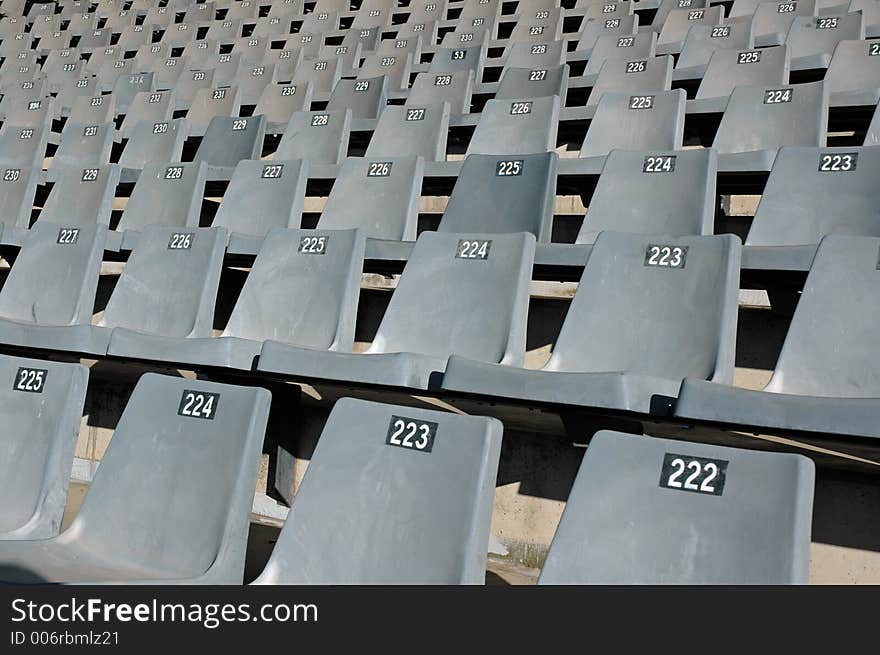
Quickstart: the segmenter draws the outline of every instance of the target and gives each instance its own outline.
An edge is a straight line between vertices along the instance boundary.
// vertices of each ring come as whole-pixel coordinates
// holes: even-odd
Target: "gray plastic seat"
[[[601,36],[596,40],[584,71],[584,76],[594,76],[599,74],[604,63],[610,60],[626,61],[631,60],[647,60],[655,57],[657,36],[655,32],[648,31],[639,34],[629,35],[610,34]]]
[[[119,357],[162,361],[164,339],[199,338],[210,337],[217,292],[228,232],[221,228],[183,228],[152,225],[144,228],[130,255],[97,328],[104,332],[112,328],[107,354]]]
[[[337,110],[350,109],[353,118],[377,119],[386,106],[387,98],[387,79],[383,76],[367,79],[341,79],[335,86],[327,104],[327,110]]]
[[[613,230],[643,234],[698,235],[712,235],[715,213],[717,158],[713,149],[693,149],[666,151],[635,151],[613,150],[607,158],[575,243],[592,243],[603,230]]]
[[[274,83],[266,86],[257,102],[254,114],[266,116],[267,131],[282,131],[295,112],[310,111],[313,93],[313,87],[311,83],[301,84],[286,83],[278,84]]]
[[[692,26],[719,26],[723,23],[724,12],[723,7],[719,5],[703,8],[695,8],[673,9],[668,13],[660,31],[657,43],[657,54],[663,54],[680,53],[682,48]]]
[[[581,464],[543,568],[538,584],[586,584],[761,585],[806,584],[809,579],[811,528],[815,467],[811,460],[801,455],[747,450],[606,431],[595,434]]]
[[[174,120],[154,123],[143,121],[137,123],[132,130],[124,149],[119,158],[119,165],[124,168],[142,170],[148,163],[153,162],[159,163],[177,161],[181,159],[184,144],[188,135],[188,126],[186,120],[181,118]]]
[[[558,40],[562,38],[563,17],[563,10],[558,7],[537,10],[525,15],[520,8],[520,16],[509,37],[510,43],[523,42],[532,43],[537,42]]]
[[[39,126],[35,127],[24,125],[16,125],[6,120],[0,130],[0,160],[9,165],[13,164],[29,168],[33,166],[41,168],[45,157],[47,141],[50,130],[49,126]]]
[[[630,94],[606,93],[602,96],[586,134],[579,153],[580,158],[595,158],[599,173],[604,163],[604,159],[613,149],[630,150],[682,150],[686,100],[686,93],[682,88],[658,93],[634,95]]]
[[[880,98],[880,66],[873,65],[880,60],[871,58],[880,56],[880,41],[842,40],[836,46],[824,79],[830,94],[830,102],[831,106],[856,105],[875,105]]]
[[[880,175],[880,149],[858,147],[829,148],[785,147],[780,149],[763,193],[745,243],[754,250],[759,249],[763,260],[778,262],[774,267],[786,268],[785,262],[794,257],[808,266],[822,237],[827,234],[842,234],[880,237],[880,188],[876,185]]]
[[[75,351],[81,346],[86,351],[106,352],[108,334],[92,348],[89,344],[90,326],[108,227],[95,223],[73,227],[38,221],[26,234],[17,258],[0,293],[0,343],[26,348]]]
[[[365,80],[385,77],[388,90],[395,91],[406,90],[409,86],[410,77],[413,60],[412,54],[402,54],[386,55],[379,52],[368,54],[358,72],[358,79]]]
[[[474,82],[474,72],[470,70],[451,73],[419,73],[413,83],[406,100],[406,104],[412,106],[423,106],[440,102],[448,102],[450,106],[450,113],[457,115],[470,113],[471,102]]]
[[[305,159],[314,164],[338,164],[344,160],[348,149],[351,126],[351,110],[339,111],[294,112],[284,131],[273,158],[284,160]]]
[[[295,377],[424,389],[435,385],[436,372],[442,372],[450,355],[457,354],[472,359],[520,366],[524,358],[526,317],[535,244],[532,234],[484,235],[423,232],[418,239],[370,347],[362,354],[305,350],[270,340],[263,344],[257,368],[261,371]],[[464,306],[469,308],[466,313],[459,310]]]
[[[424,166],[424,160],[416,155],[376,159],[371,157],[350,157],[342,163],[317,225],[319,229],[344,229],[361,228],[367,237],[399,241],[415,241]]]
[[[323,429],[309,467],[269,561],[254,584],[480,584],[484,582],[495,483],[500,455],[503,427],[498,420],[344,398],[337,401]],[[400,439],[392,440],[396,426],[411,425],[421,431],[415,447],[395,447]],[[360,544],[353,554],[351,543]]]
[[[79,511],[68,530],[49,540],[0,542],[0,578],[8,582],[174,583],[241,584],[243,576],[249,521],[271,395],[265,389],[178,378],[149,373],[141,377],[121,417]]]
[[[506,67],[494,98],[495,100],[510,99],[518,99],[544,97],[556,95],[560,98],[560,104],[564,106],[567,93],[569,70],[567,64],[556,68],[534,69],[527,69]]]
[[[696,99],[691,105],[706,111],[723,112],[728,104],[730,96],[738,86],[783,86],[788,84],[790,69],[788,46],[781,46],[751,50],[720,50],[713,53],[696,94]]]
[[[303,84],[311,82],[315,93],[331,93],[340,80],[342,62],[340,58],[326,59],[319,59],[305,58],[297,68],[292,79],[293,84]]]
[[[176,105],[175,90],[170,90],[138,93],[132,102],[121,126],[122,135],[126,138],[130,136],[136,124],[141,121],[152,123],[171,121]]]
[[[186,117],[190,127],[190,135],[195,136],[204,136],[212,120],[216,117],[230,118],[239,116],[240,106],[239,92],[237,87],[223,87],[221,88],[202,88],[197,90],[192,104],[187,112]]]
[[[633,36],[639,32],[639,16],[634,14],[612,18],[588,21],[584,27],[576,46],[576,52],[582,52],[591,53],[598,40],[602,37],[611,35],[620,37],[627,36]]]
[[[273,228],[299,228],[309,167],[307,160],[276,160],[271,161],[247,160],[239,161],[234,170],[230,182],[213,222],[214,227],[224,227],[234,238],[240,235],[252,237],[258,242]]]
[[[117,230],[138,230],[151,225],[194,228],[198,226],[205,186],[207,166],[200,162],[176,162],[172,163],[158,162],[149,162],[145,166],[137,181],[125,208]]]
[[[115,96],[111,95],[79,96],[74,99],[66,122],[92,125],[113,122],[116,114]]]
[[[876,297],[880,274],[877,267],[880,238],[831,235],[823,238],[818,248],[771,378],[762,392],[689,380],[684,380],[676,408],[676,416],[692,420],[756,427],[774,432],[803,432],[880,438],[880,426],[876,420],[880,406],[880,390],[876,341],[876,313],[866,299]]]
[[[12,239],[12,233],[27,229],[31,218],[37,186],[40,180],[40,169],[38,164],[29,166],[14,161],[10,161],[0,158],[0,211],[0,229],[8,225],[9,231],[5,237]],[[0,243],[4,243],[1,238]]]
[[[250,370],[265,340],[271,339],[301,348],[346,352],[352,352],[366,238],[356,230],[327,231],[274,228],[267,236],[248,276],[224,331],[219,337],[166,337],[154,341],[151,354],[159,360],[192,366]],[[111,341],[111,352],[116,348],[116,341]]]
[[[495,365],[455,356],[450,358],[443,381],[444,390],[545,403],[667,415],[670,400],[676,396],[684,377],[729,383],[733,381],[741,247],[739,238],[733,235],[680,237],[603,232],[595,241],[549,361],[541,370]]]
[[[110,123],[87,125],[71,123],[69,120],[65,125],[61,135],[60,144],[53,157],[52,164],[53,169],[59,165],[73,167],[103,166],[109,163],[111,150],[116,132],[114,123]]]
[[[185,111],[189,109],[196,100],[196,96],[202,89],[214,89],[214,72],[212,68],[208,70],[201,70],[189,71],[179,77],[174,87],[175,97],[175,110]]]
[[[499,154],[516,155],[546,152],[555,150],[560,108],[559,96],[542,97],[508,100],[491,100],[487,102],[480,116],[480,120],[468,145],[466,154]]]
[[[237,80],[241,95],[241,103],[245,105],[256,105],[261,97],[264,90],[268,85],[276,81],[275,65],[269,64],[261,64],[247,67],[241,76]]]
[[[790,50],[793,70],[801,70],[821,68],[827,68],[837,44],[843,40],[864,40],[865,30],[861,13],[844,14],[814,17],[810,16],[796,17],[792,23],[785,40]]]
[[[221,53],[211,67],[214,72],[213,82],[216,87],[237,86],[237,81],[241,76],[245,65],[239,52],[232,52],[230,53]]]
[[[528,232],[544,243],[550,242],[556,195],[556,177],[558,154],[550,152],[512,157],[508,155],[469,155],[465,160],[438,227],[438,232],[500,234]]]
[[[216,61],[216,59],[219,54],[219,42],[214,39],[206,38],[199,40],[194,40],[187,43],[184,47],[182,55],[189,63],[191,69],[198,70],[210,68],[211,64]]]
[[[826,146],[826,130],[828,114],[828,91],[823,82],[816,82],[786,86],[738,86],[733,91],[713,142],[713,147],[719,153],[719,169],[723,171],[759,171],[770,170],[778,148],[788,145],[815,146],[822,147]]]
[[[109,225],[113,201],[121,170],[116,165],[82,167],[60,165],[52,171],[55,178],[53,187],[40,212],[38,222],[44,222],[71,227],[84,227],[97,223]]]
[[[418,155],[429,161],[445,161],[450,112],[449,103],[443,102],[419,107],[413,106],[387,106],[380,116],[365,154],[366,157]]]
[[[548,68],[555,68],[566,63],[566,41],[558,40],[554,41],[533,43],[514,43],[509,46],[505,61],[505,66],[511,68],[541,69]]]
[[[195,162],[203,162],[211,166],[234,167],[243,159],[257,159],[261,156],[265,129],[265,116],[253,116],[240,118],[215,116],[211,121],[202,139],[194,158]]]
[[[673,59],[669,54],[665,56],[635,60],[619,59],[607,60],[602,66],[595,83],[587,100],[588,107],[597,105],[601,99],[602,95],[607,92],[628,92],[632,94],[647,94],[670,90],[672,78]]]
[[[152,72],[145,72],[139,73],[119,75],[114,82],[112,89],[112,94],[114,99],[116,111],[120,114],[126,114],[136,95],[140,92],[150,92],[155,90],[154,75]]]
[[[13,540],[34,540],[51,538],[58,534],[66,506],[69,480],[88,382],[88,369],[81,365],[5,356],[0,356],[0,375],[4,381],[0,396],[0,412],[4,427],[0,441],[4,457],[0,458],[0,479],[6,498],[0,510],[0,543]]]
[[[817,5],[816,0],[784,0],[780,2],[760,2],[754,12],[752,23],[756,48],[779,45],[784,43],[789,30],[795,18],[801,16],[817,16]]]
[[[7,111],[4,123],[23,127],[44,128],[48,129],[55,115],[55,106],[53,98],[43,98],[41,99],[17,99],[16,103]]]
[[[642,31],[651,30],[659,33],[662,29],[668,16],[672,11],[679,10],[696,10],[709,8],[709,0],[661,0],[653,19],[650,25],[642,28]]]
[[[719,26],[709,26],[695,25],[689,29],[676,64],[675,77],[685,79],[705,78],[706,69],[714,52],[718,50],[750,50],[754,48],[754,40],[751,22],[732,22]]]

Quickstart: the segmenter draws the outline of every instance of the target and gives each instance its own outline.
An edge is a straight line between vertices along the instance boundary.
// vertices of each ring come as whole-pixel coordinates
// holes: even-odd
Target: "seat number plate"
[[[16,374],[13,386],[13,390],[34,393],[42,393],[44,387],[47,374],[47,369],[36,369],[24,367],[19,367]]]
[[[663,458],[659,487],[718,496],[722,496],[726,480],[726,470],[729,462],[725,460],[710,459],[670,453],[666,453]]]
[[[211,420],[214,419],[219,402],[220,394],[190,390],[184,390],[179,404],[178,415],[189,417]]]
[[[432,452],[438,425],[436,422],[424,421],[406,417],[393,415],[390,421],[385,441],[387,445],[428,453]]]
[[[688,247],[663,244],[649,244],[646,249],[644,265],[653,267],[676,268],[685,269]]]

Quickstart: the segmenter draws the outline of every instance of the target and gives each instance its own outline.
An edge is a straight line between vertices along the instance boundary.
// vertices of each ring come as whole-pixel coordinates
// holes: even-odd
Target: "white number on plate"
[[[769,90],[765,91],[764,104],[773,104],[788,103],[792,101],[793,95],[793,89],[779,89],[777,90]]]
[[[60,228],[58,233],[57,242],[59,244],[75,244],[78,238],[79,228]]]
[[[415,108],[413,109],[407,109],[405,121],[420,121],[424,120],[425,114],[425,108]]]
[[[547,71],[546,69],[541,69],[537,70],[531,70],[529,76],[529,81],[541,81],[546,79]]]
[[[737,64],[746,64],[759,63],[761,56],[761,52],[756,50],[754,51],[743,51],[738,53],[737,60]]]
[[[644,265],[668,268],[684,268],[686,264],[686,259],[688,248],[682,246],[650,244],[646,249]]]
[[[164,175],[164,179],[170,180],[175,179],[181,179],[183,176],[183,170],[184,170],[182,166],[171,166],[167,167]]]
[[[659,486],[665,488],[721,496],[725,485],[728,461],[689,456],[670,453],[665,453],[662,465]]]
[[[326,253],[326,247],[329,240],[329,236],[302,236],[298,249],[298,252],[304,254],[311,254],[322,255]]]
[[[212,393],[189,390],[184,390],[180,402],[178,410],[178,415],[189,417],[213,420],[215,416],[220,397],[219,393]]]
[[[82,181],[93,181],[97,180],[99,173],[99,169],[95,168],[87,168],[83,170],[82,177]]]
[[[653,109],[654,95],[637,95],[630,97],[629,105],[629,109]]]
[[[524,160],[501,160],[496,163],[496,176],[521,176]]]
[[[520,101],[511,103],[510,112],[511,115],[523,115],[531,113],[532,101]]]
[[[283,164],[268,164],[264,166],[261,175],[262,178],[269,179],[277,179],[281,178],[284,166]]]
[[[675,171],[676,156],[662,155],[663,156],[647,156],[644,158],[643,173],[669,173]]]
[[[821,17],[817,19],[816,28],[819,29],[832,29],[838,27],[840,18],[836,16],[832,17]]]
[[[367,177],[386,177],[390,175],[392,164],[392,162],[371,162],[368,167]]]
[[[417,420],[411,418],[393,415],[390,421],[385,442],[385,444],[427,453],[431,452],[436,434],[438,424],[434,422]]]
[[[822,154],[819,159],[818,171],[823,172],[847,172],[856,170],[857,166],[858,152],[850,152],[848,153]]]
[[[492,240],[472,240],[464,239],[458,241],[455,258],[470,259],[477,259],[484,260],[488,259],[491,246]]]
[[[451,84],[452,76],[450,75],[435,75],[434,86],[447,86]]]
[[[616,47],[620,48],[623,47],[632,47],[634,44],[634,37],[622,37],[618,39]]]
[[[48,369],[39,369],[19,367],[16,374],[13,386],[13,390],[34,393],[42,393],[47,375]]]
[[[711,38],[725,38],[730,36],[730,26],[717,26],[712,28],[711,34]]]
[[[187,250],[191,248],[192,242],[192,233],[175,232],[171,234],[171,237],[168,244],[168,249]]]
[[[646,60],[640,60],[636,61],[632,61],[626,62],[626,66],[625,73],[633,73],[644,72],[646,69]]]
[[[3,177],[3,181],[8,182],[17,182],[20,178],[20,169],[14,169],[10,168],[5,170]]]
[[[233,121],[232,128],[233,131],[237,131],[246,130],[248,123],[247,119],[237,119]]]

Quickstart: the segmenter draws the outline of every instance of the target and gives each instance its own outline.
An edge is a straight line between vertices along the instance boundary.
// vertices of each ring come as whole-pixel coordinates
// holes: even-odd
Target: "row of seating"
[[[11,583],[241,584],[243,576],[249,516],[271,397],[265,389],[147,374],[138,381],[78,513],[65,531],[59,533],[89,371],[81,365],[0,356],[0,375],[10,381],[0,392],[0,412],[7,427],[0,436],[0,480],[7,497],[0,510],[0,580]],[[503,428],[498,420],[343,398],[333,406],[271,557],[254,584],[482,584],[483,580]],[[785,584],[807,582],[814,472],[812,462],[803,456],[758,452],[605,432],[592,438],[541,575],[541,583]],[[682,559],[683,542],[690,558]]]
[[[879,436],[875,417],[880,397],[871,329],[875,316],[861,305],[876,292],[880,238],[826,236],[819,246],[773,378],[765,393],[732,389],[733,382],[741,245],[732,235],[684,237],[603,232],[596,239],[550,360],[541,371],[523,369],[534,237],[527,233],[496,235],[426,232],[420,236],[367,352],[352,352],[366,239],[357,230],[273,230],[260,251],[221,336],[210,336],[226,238],[223,228],[145,228],[96,326],[91,323],[105,227],[66,228],[39,223],[32,231],[0,293],[0,342],[11,346],[168,363],[198,369],[221,368],[254,371],[289,378],[449,392],[517,400],[542,405],[566,405],[721,422],[842,435]],[[739,402],[726,412],[720,396]]]

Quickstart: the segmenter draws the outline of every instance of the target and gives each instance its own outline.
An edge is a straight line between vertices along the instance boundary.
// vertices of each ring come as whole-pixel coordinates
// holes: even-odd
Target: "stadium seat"
[[[351,110],[339,111],[294,112],[284,131],[273,158],[283,160],[305,159],[314,164],[338,164],[344,160],[348,149],[351,126]]]
[[[134,98],[123,120],[121,127],[122,136],[126,138],[130,137],[137,123],[143,121],[153,124],[159,122],[167,122],[171,120],[176,107],[176,94],[175,89],[170,90],[138,93]]]
[[[39,165],[29,165],[0,158],[0,208],[0,228],[7,226],[9,233],[6,238],[13,238],[12,233],[27,229],[30,223],[36,190],[40,177],[40,170]],[[0,244],[6,242],[0,237]]]
[[[238,88],[234,87],[210,88],[202,88],[196,91],[194,99],[191,106],[187,112],[186,117],[192,136],[204,136],[209,125],[215,117],[233,118],[238,116],[240,111],[240,96]]]
[[[785,145],[825,146],[828,111],[828,91],[823,82],[817,82],[786,86],[738,86],[733,91],[713,142],[713,147],[719,153],[719,171],[769,171],[776,156],[777,149]]]
[[[689,29],[676,64],[674,75],[675,79],[688,79],[703,78],[713,53],[718,50],[751,50],[755,47],[751,22],[732,22],[718,26],[695,25]]]
[[[0,360],[0,375],[5,381],[0,394],[0,414],[3,418],[4,429],[0,435],[0,447],[5,455],[0,460],[0,480],[7,498],[0,509],[0,541],[47,539],[58,535],[67,502],[68,485],[88,381],[88,369],[78,364],[61,363],[1,355]]]
[[[787,433],[791,431],[866,437],[880,437],[880,426],[876,420],[880,399],[874,331],[876,312],[866,299],[875,297],[879,276],[877,265],[880,242],[878,238],[833,235],[822,238],[771,378],[762,392],[690,380],[684,380],[676,408],[676,417],[718,423],[729,423]]]
[[[684,377],[731,383],[733,376],[741,245],[737,236],[680,237],[604,232],[596,239],[550,359],[541,371],[493,364],[453,355],[449,360],[443,380],[443,389],[457,392],[557,404],[666,415]]]
[[[495,100],[537,98],[557,95],[560,99],[560,105],[564,106],[567,93],[569,70],[567,64],[553,68],[543,69],[531,69],[506,67],[494,98]]]
[[[383,76],[366,79],[343,79],[336,83],[327,105],[327,110],[334,111],[349,109],[353,118],[375,119],[379,116],[386,106],[388,86],[387,79]]]
[[[580,467],[545,562],[538,584],[667,584],[760,585],[807,584],[809,576],[811,528],[815,471],[811,460],[801,455],[763,452],[612,432],[600,431],[592,439]]]
[[[372,157],[418,155],[428,161],[445,161],[450,114],[449,102],[442,102],[419,107],[412,105],[386,107],[379,118],[365,154],[366,157]]]
[[[613,150],[607,157],[575,243],[592,243],[603,230],[631,231],[639,234],[706,235],[712,234],[715,214],[717,158],[713,149],[692,149],[667,151],[635,151]]]
[[[723,7],[719,5],[703,8],[693,8],[673,9],[667,15],[660,31],[657,42],[657,55],[669,54],[680,53],[690,30],[695,26],[713,27],[722,25],[724,13]]]
[[[496,154],[519,155],[548,152],[555,150],[560,108],[559,96],[549,96],[508,100],[491,100],[486,103],[476,128],[467,148],[466,154]]]
[[[505,234],[529,231],[539,242],[550,243],[555,201],[558,156],[555,152],[512,157],[508,155],[469,155],[465,160],[438,227],[438,232],[463,233]]]
[[[800,16],[809,17],[817,15],[817,0],[784,0],[780,2],[760,2],[754,11],[752,23],[755,40],[755,46],[759,48],[783,44],[795,18]]]
[[[602,66],[595,83],[587,100],[588,107],[597,105],[601,99],[602,95],[607,92],[629,92],[633,94],[646,94],[670,90],[672,78],[673,58],[667,54],[666,56],[634,60],[615,59],[606,61]]]
[[[111,123],[84,125],[68,121],[63,129],[59,146],[52,159],[52,167],[64,166],[81,168],[91,166],[101,166],[109,164],[112,145],[116,134],[115,125]]]
[[[406,104],[410,106],[423,106],[445,101],[450,104],[450,113],[456,115],[466,114],[470,112],[474,80],[474,72],[469,70],[450,73],[419,73],[413,83],[406,100]]]
[[[376,52],[368,54],[361,66],[357,76],[359,80],[369,80],[384,77],[386,81],[387,90],[392,91],[406,90],[409,86],[411,71],[413,60],[412,55],[407,53],[390,55]]]
[[[53,168],[55,182],[40,212],[38,222],[44,222],[71,227],[84,227],[97,223],[109,226],[112,204],[121,172],[117,165],[86,167],[60,165]],[[70,202],[73,197],[77,202]]]
[[[267,124],[267,132],[271,133],[282,132],[295,112],[309,111],[313,94],[313,86],[309,83],[304,84],[282,83],[271,83],[266,86],[256,104],[254,115],[265,115]]]
[[[195,155],[194,161],[217,167],[235,167],[240,160],[260,158],[262,151],[265,132],[265,117],[259,115],[241,118],[216,116],[212,118]]]
[[[378,159],[350,157],[343,162],[338,171],[337,176],[317,225],[320,230],[360,228],[369,237],[377,239],[415,241],[418,213],[424,166],[424,160],[417,156],[401,156]]]
[[[510,68],[543,69],[556,68],[566,63],[565,41],[558,40],[549,42],[529,43],[515,43],[510,45],[505,60],[505,66]]]
[[[880,66],[873,65],[880,60],[871,58],[880,56],[880,41],[841,40],[836,47],[824,78],[825,83],[829,90],[831,106],[856,105],[875,105],[880,98]]]
[[[242,582],[251,507],[270,402],[270,392],[258,387],[244,387],[147,373],[141,377],[125,409],[81,507],[69,528],[58,536],[46,540],[0,542],[0,578],[6,582],[28,583],[53,582],[200,584],[238,584]]]
[[[208,70],[203,70],[189,71],[185,74],[180,76],[174,88],[175,94],[175,110],[184,111],[188,110],[196,100],[197,93],[204,89],[212,89],[214,86],[214,72],[212,68]]]
[[[759,49],[743,50],[729,49],[719,50],[712,54],[704,76],[697,91],[695,101],[689,103],[689,108],[694,111],[723,112],[728,105],[729,99],[735,88],[741,86],[783,86],[789,83],[790,60],[787,46],[778,46]]]
[[[786,39],[791,55],[791,65],[793,70],[827,68],[837,44],[843,40],[864,40],[865,30],[861,13],[819,16],[800,16],[795,18],[790,27]]]
[[[306,474],[269,561],[254,584],[483,584],[497,470],[499,464],[503,427],[499,420],[343,398],[337,401],[323,429]],[[403,430],[416,429],[416,439],[400,438]],[[353,554],[351,543],[360,544]]]
[[[660,33],[667,18],[672,11],[681,10],[686,10],[690,11],[694,10],[705,9],[709,8],[709,0],[660,0],[659,5],[652,21],[650,25],[643,26],[640,31],[646,31],[650,30],[655,32]]]
[[[599,38],[606,36],[615,36],[620,37],[636,35],[639,31],[639,16],[634,14],[607,19],[600,19],[587,22],[576,45],[576,52],[591,53]]]
[[[292,79],[293,84],[303,84],[312,82],[315,93],[330,93],[340,80],[341,75],[342,61],[338,58],[331,59],[304,59],[297,68]]]
[[[32,127],[14,124],[6,120],[0,130],[0,158],[7,166],[13,164],[29,168],[35,166],[42,168],[48,137],[50,130],[47,126]]]
[[[631,60],[650,59],[655,57],[657,35],[653,32],[646,32],[641,34],[629,35],[609,34],[601,36],[596,40],[584,71],[584,76],[591,78],[598,75],[604,63],[610,60],[626,61]]]
[[[148,162],[140,175],[128,201],[117,228],[120,231],[133,230],[137,231],[147,226],[155,225],[193,228],[198,226],[207,172],[206,164],[198,162],[176,162],[172,163],[156,162]]]
[[[119,165],[125,169],[142,170],[149,162],[162,163],[177,161],[181,159],[184,144],[189,132],[188,125],[185,119],[181,118],[176,120],[157,122],[141,121],[135,125],[119,158]]]
[[[151,92],[155,90],[154,75],[151,71],[143,73],[124,74],[117,77],[112,87],[112,94],[116,110],[120,114],[126,114],[136,95],[140,92]]]
[[[257,369],[263,372],[298,378],[334,380],[348,384],[367,384],[425,389],[436,384],[436,374],[442,372],[450,355],[457,354],[473,359],[520,366],[524,358],[526,317],[535,240],[531,234],[484,235],[423,232],[418,239],[370,347],[360,354],[308,350],[269,340],[262,347]],[[465,305],[469,311],[459,311]]]

